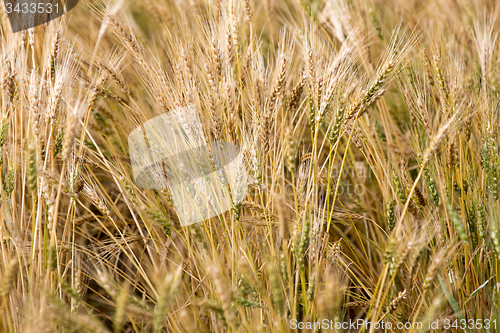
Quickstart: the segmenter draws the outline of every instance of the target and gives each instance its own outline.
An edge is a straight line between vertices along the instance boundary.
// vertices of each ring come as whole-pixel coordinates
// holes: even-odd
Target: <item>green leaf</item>
[[[458,318],[462,320],[466,320],[465,319],[461,310],[457,302],[454,298],[450,291],[447,288],[445,284],[443,279],[441,277],[439,273],[438,275],[439,281],[446,297],[448,301],[449,302]],[[469,329],[467,327],[466,330],[469,333],[470,333]]]
[[[476,294],[488,284],[493,277],[492,277],[489,279],[480,286],[470,294],[470,295],[465,302],[464,305],[473,298],[474,295]]]

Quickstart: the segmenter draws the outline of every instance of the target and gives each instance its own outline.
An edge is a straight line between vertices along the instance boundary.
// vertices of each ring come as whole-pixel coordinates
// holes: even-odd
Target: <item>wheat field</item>
[[[0,69],[1,90],[0,139],[0,332],[496,332],[500,326],[499,307],[500,279],[500,65],[498,35],[500,4],[493,0],[81,0],[77,7],[55,21],[13,34],[5,7],[1,4]],[[243,201],[217,216],[185,227],[180,223],[171,189],[140,188],[132,172],[128,141],[130,133],[152,118],[190,105],[196,110],[207,142],[231,142],[241,148],[249,188]]]

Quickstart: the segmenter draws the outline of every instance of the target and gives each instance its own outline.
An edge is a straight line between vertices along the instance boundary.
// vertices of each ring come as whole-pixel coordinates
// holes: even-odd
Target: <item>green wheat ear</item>
[[[38,164],[37,159],[37,155],[36,148],[34,143],[30,143],[28,146],[27,151],[27,176],[28,186],[31,192],[35,193],[37,190],[38,172],[37,168]]]

